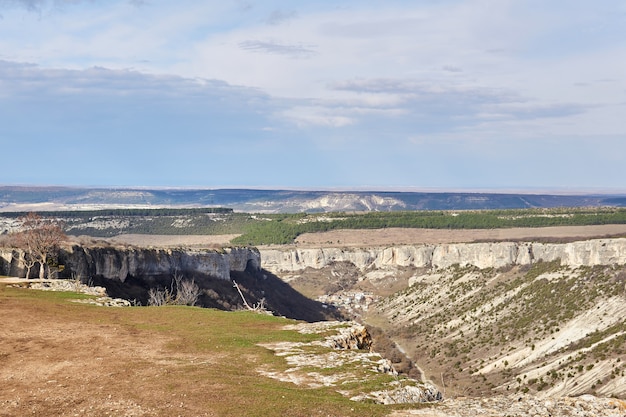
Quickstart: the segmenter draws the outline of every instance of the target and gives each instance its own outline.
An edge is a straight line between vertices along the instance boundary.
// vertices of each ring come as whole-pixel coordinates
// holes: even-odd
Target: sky
[[[0,185],[38,185],[219,188],[228,187],[327,189],[485,190],[626,191],[626,1],[550,0],[324,0],[313,1],[247,0],[0,0]]]

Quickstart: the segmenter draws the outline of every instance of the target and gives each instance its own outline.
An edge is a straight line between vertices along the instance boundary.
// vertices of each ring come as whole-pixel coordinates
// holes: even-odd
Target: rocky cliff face
[[[24,268],[19,259],[19,253],[15,250],[0,248],[0,275],[11,276],[24,276]]]
[[[68,254],[66,263],[75,274],[86,276],[99,276],[124,282],[127,277],[172,275],[176,272],[190,277],[199,275],[228,280],[232,271],[243,272],[249,265],[255,270],[260,269],[260,256],[257,250],[244,248],[228,248],[221,252],[206,250],[136,249],[123,250],[102,248],[88,248],[74,247]]]
[[[56,275],[60,278],[79,278],[82,282],[105,287],[109,296],[124,299],[144,305],[149,303],[149,293],[151,289],[174,291],[177,287],[174,281],[175,274],[188,281],[192,280],[199,290],[199,298],[196,305],[227,310],[244,308],[241,294],[233,286],[231,280],[236,281],[249,306],[262,305],[274,314],[300,320],[315,321],[341,318],[340,314],[333,308],[305,297],[276,276],[260,269],[260,254],[256,248],[226,248],[219,250],[190,250],[105,247],[85,247],[75,246],[61,251],[58,260],[63,269],[59,268]],[[0,275],[24,277],[25,269],[16,250],[0,249]]]
[[[320,269],[336,262],[349,262],[361,270],[390,267],[445,268],[455,265],[464,266],[474,266],[480,268],[498,268],[511,265],[529,265],[540,260],[548,262],[560,259],[562,265],[573,266],[586,266],[620,264],[626,264],[626,239],[600,239],[560,244],[523,242],[469,243],[436,245],[402,246],[357,249],[351,248],[285,249],[261,249],[262,267],[275,273],[301,271],[307,268]]]
[[[260,254],[256,249],[248,248],[226,248],[222,251],[202,250],[145,249],[141,248],[123,249],[108,247],[100,247],[92,248],[75,246],[68,249],[62,250],[59,256],[59,263],[63,264],[65,268],[62,273],[65,276],[74,276],[86,279],[94,277],[123,282],[129,277],[141,277],[145,280],[151,277],[168,276],[179,273],[187,277],[211,277],[229,281],[231,272],[242,272],[249,268],[256,271],[260,270]],[[24,268],[19,261],[19,254],[13,250],[1,250],[0,255],[0,273],[7,275],[23,276]]]

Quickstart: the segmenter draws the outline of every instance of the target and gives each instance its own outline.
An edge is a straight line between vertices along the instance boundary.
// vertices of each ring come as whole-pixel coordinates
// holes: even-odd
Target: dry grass
[[[299,236],[296,240],[298,246],[305,247],[367,246],[396,245],[461,243],[480,241],[499,241],[503,240],[516,241],[522,240],[571,239],[575,238],[579,240],[597,237],[616,236],[623,236],[626,232],[626,225],[597,225],[593,226],[569,226],[534,228],[486,229],[451,230],[439,229],[422,229],[394,228],[367,230],[338,230],[321,233],[310,233]]]
[[[154,235],[132,234],[125,234],[106,239],[110,242],[116,244],[128,244],[143,247],[147,246],[168,247],[191,247],[214,248],[219,248],[223,246],[228,245],[230,241],[239,235],[235,234],[223,235]]]
[[[188,307],[164,307],[106,308],[73,303],[69,301],[76,294],[40,292],[0,285],[0,314],[3,318],[0,328],[0,416],[31,415],[64,416],[95,416],[114,415],[137,416],[238,416],[245,415],[286,416],[339,415],[344,416],[383,415],[391,410],[381,406],[351,402],[330,388],[309,389],[259,376],[258,366],[285,367],[284,361],[258,344],[283,340],[292,341],[309,340],[311,336],[281,329],[289,320],[245,312],[228,312]]]

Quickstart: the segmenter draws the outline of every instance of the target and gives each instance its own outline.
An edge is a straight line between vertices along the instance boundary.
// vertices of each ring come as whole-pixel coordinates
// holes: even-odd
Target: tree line
[[[302,220],[313,215],[283,215],[273,218],[269,221],[251,223],[247,225],[243,235],[233,240],[234,244],[254,245],[273,244],[290,244],[301,234],[343,229],[415,228],[440,229],[490,229],[520,227],[537,227],[581,225],[626,224],[626,209],[570,209],[530,210],[504,210],[457,212],[435,211],[378,212],[358,214],[334,213],[324,215],[329,221],[317,221],[312,217],[310,222]]]
[[[89,218],[105,216],[110,217],[120,216],[131,217],[143,217],[180,216],[210,214],[226,214],[233,213],[233,208],[214,207],[208,208],[133,208],[113,209],[57,211],[46,211],[39,214],[40,217],[51,218]],[[2,217],[17,218],[26,216],[30,212],[3,212]]]

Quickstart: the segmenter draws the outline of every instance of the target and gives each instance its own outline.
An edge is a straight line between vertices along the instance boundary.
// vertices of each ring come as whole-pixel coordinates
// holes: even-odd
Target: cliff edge
[[[390,267],[410,267],[443,269],[454,265],[465,266],[474,266],[480,268],[498,268],[514,265],[530,265],[539,261],[550,262],[559,259],[561,264],[573,267],[618,264],[626,264],[626,238],[578,241],[567,243],[506,242],[445,244],[437,245],[410,245],[364,248],[307,248],[261,249],[261,267],[274,273],[302,271],[307,268],[320,269],[337,262],[348,262],[361,270]]]

